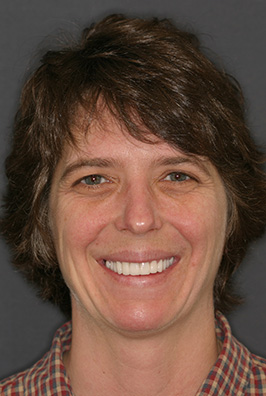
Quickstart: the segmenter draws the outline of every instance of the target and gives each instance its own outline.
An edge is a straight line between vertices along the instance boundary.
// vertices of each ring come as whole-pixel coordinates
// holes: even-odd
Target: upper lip
[[[108,261],[131,262],[137,263],[148,262],[155,260],[158,261],[162,259],[167,259],[173,257],[177,256],[176,255],[175,253],[156,250],[150,250],[152,251],[147,250],[149,251],[123,251],[104,255],[99,259],[96,261],[102,261],[100,260]]]

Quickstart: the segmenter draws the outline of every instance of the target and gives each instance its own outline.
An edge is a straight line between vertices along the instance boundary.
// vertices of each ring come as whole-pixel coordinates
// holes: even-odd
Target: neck
[[[116,332],[113,328],[100,327],[92,320],[86,320],[83,314],[73,311],[73,324],[72,346],[65,358],[66,369],[70,377],[75,396],[107,395],[126,396],[139,396],[145,394],[152,396],[191,396],[195,394],[218,357],[213,311],[207,315],[190,315],[188,319],[181,320],[165,329],[153,334],[144,334],[136,336]]]

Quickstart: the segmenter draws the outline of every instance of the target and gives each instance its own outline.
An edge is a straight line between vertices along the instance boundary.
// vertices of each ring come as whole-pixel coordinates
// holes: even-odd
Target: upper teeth
[[[167,259],[162,259],[158,261],[154,260],[150,262],[135,263],[133,262],[107,261],[105,263],[106,267],[115,272],[119,274],[128,275],[148,275],[154,273],[161,272],[166,269],[171,265],[172,265],[174,261],[174,257]]]

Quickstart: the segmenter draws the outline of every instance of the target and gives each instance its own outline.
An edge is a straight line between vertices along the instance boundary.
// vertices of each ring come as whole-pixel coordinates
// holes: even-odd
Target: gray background
[[[0,164],[1,168],[0,185],[1,193],[5,180],[3,174],[3,163],[8,150],[9,136],[12,129],[12,118],[17,104],[19,91],[27,69],[43,41],[49,34],[51,42],[58,34],[58,28],[74,32],[87,23],[113,12],[123,12],[135,15],[170,17],[180,24],[187,26],[200,33],[203,44],[219,55],[228,69],[242,84],[247,99],[250,124],[259,143],[266,147],[266,114],[265,110],[266,98],[266,0],[155,0],[151,1],[139,0],[131,1],[123,0],[0,0],[0,131],[1,135],[0,154]],[[9,252],[2,241],[0,247],[1,268],[0,281],[0,378],[31,365],[48,349],[55,329],[65,320],[62,314],[55,308],[42,302],[36,297],[35,292],[10,265]],[[266,237],[263,238],[251,250],[237,276],[238,288],[246,297],[245,304],[233,312],[229,319],[236,336],[254,352],[266,357],[266,268],[265,264],[266,250]]]

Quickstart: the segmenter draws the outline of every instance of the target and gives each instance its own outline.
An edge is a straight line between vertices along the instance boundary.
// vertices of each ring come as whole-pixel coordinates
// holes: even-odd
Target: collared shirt
[[[222,350],[215,364],[199,389],[195,396],[203,396],[207,395],[218,396],[226,395],[233,396],[259,396],[266,395],[266,360],[252,354],[240,343],[232,336],[230,326],[225,318],[221,313],[217,313],[216,320],[216,331],[217,337],[222,345]],[[66,373],[62,358],[65,351],[69,350],[71,342],[71,323],[69,322],[64,325],[56,332],[51,349],[47,354],[30,369],[8,378],[0,383],[0,396],[50,396],[54,395],[65,396],[73,395],[69,378]]]

